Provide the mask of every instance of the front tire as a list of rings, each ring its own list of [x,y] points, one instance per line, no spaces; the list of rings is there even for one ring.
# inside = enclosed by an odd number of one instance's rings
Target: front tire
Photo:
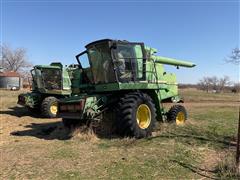
[[[176,105],[172,106],[168,112],[168,121],[170,122],[178,124],[176,125],[181,125],[185,124],[185,123],[187,119],[187,113],[185,107],[181,105]]]
[[[58,99],[54,97],[46,97],[42,102],[41,107],[42,115],[46,118],[55,118],[57,114],[58,108]]]
[[[150,96],[144,93],[138,92],[135,92],[124,95],[124,97],[120,99],[117,110],[116,115],[116,120],[117,132],[122,136],[128,136],[138,138],[142,138],[146,137],[151,136],[154,127],[156,122],[156,111],[155,106]]]

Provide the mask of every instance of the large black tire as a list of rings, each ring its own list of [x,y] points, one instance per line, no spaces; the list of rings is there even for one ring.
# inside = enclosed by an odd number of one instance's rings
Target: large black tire
[[[48,118],[55,118],[57,114],[57,107],[58,99],[54,97],[47,97],[42,101],[41,108],[41,112],[43,116],[43,117]]]
[[[150,96],[144,93],[138,92],[127,93],[123,98],[121,98],[118,104],[118,106],[116,114],[116,129],[119,135],[124,136],[139,138],[142,138],[146,137],[151,136],[154,127],[156,122],[156,111],[155,106]]]
[[[167,114],[167,118],[168,122],[176,123],[178,125],[182,125],[186,122],[187,118],[187,113],[185,107],[181,105],[173,105],[170,109]]]

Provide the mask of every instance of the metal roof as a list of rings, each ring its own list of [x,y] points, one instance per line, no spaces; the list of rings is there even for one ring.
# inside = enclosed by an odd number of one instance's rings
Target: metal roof
[[[20,77],[20,74],[16,72],[12,71],[6,71],[4,72],[0,72],[0,77]]]

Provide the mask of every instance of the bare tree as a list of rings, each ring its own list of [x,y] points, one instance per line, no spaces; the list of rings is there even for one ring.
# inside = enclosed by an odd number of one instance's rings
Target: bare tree
[[[21,48],[13,49],[6,45],[3,45],[1,48],[1,60],[0,58],[1,65],[3,68],[8,70],[11,71],[20,72],[25,70],[23,69],[27,69],[33,65],[27,60],[26,54],[26,50],[23,48]]]
[[[211,77],[209,77],[210,88],[215,91],[218,91],[218,85],[219,81],[217,77],[215,76]]]
[[[228,76],[224,76],[224,77],[219,79],[218,88],[219,86],[219,91],[222,92],[223,92],[225,87],[229,85],[230,85],[230,78]]]
[[[224,78],[218,78],[215,76],[211,77],[204,77],[199,81],[198,85],[200,89],[205,91],[209,92],[210,90],[216,92],[223,92],[226,86],[229,86],[231,82],[230,83],[230,78],[227,76],[222,77]]]
[[[201,89],[205,91],[209,92],[211,85],[211,78],[209,77],[202,77],[204,78],[200,80],[198,84],[198,85],[200,88]]]
[[[234,65],[239,65],[240,63],[240,49],[237,47],[233,49],[231,55],[229,57],[225,58],[225,61],[229,63],[236,64]]]

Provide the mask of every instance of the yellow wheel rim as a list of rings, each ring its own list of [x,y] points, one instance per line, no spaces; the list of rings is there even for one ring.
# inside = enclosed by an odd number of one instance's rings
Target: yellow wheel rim
[[[50,108],[50,112],[53,114],[57,114],[58,109],[57,102],[55,102],[51,104]]]
[[[184,113],[182,112],[178,112],[177,116],[176,117],[176,123],[177,125],[181,125],[185,123],[186,118]]]
[[[139,126],[141,129],[145,129],[148,128],[149,124],[150,126],[151,118],[151,112],[149,107],[145,104],[142,104],[138,107],[136,115],[137,122]]]

